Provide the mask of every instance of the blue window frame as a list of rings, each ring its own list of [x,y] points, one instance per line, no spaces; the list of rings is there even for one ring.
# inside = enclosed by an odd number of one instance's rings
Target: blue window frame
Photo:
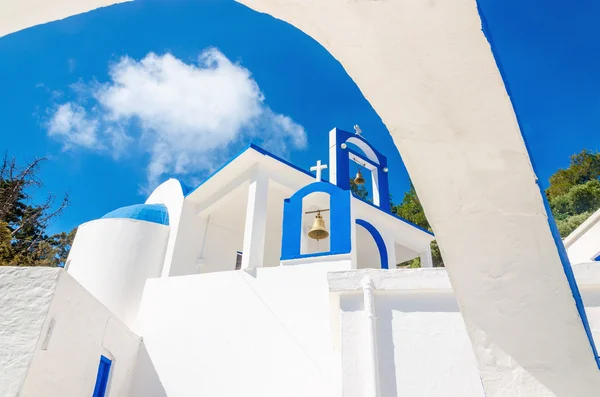
[[[106,392],[107,387],[109,378],[110,370],[112,362],[111,360],[104,356],[101,356],[99,365],[98,370],[96,382],[94,390],[93,397],[104,397]]]

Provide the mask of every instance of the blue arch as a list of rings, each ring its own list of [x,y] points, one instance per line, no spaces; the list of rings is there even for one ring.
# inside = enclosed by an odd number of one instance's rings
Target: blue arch
[[[283,227],[281,260],[298,259],[297,258],[327,255],[345,254],[351,251],[350,217],[351,211],[350,205],[351,193],[327,182],[315,182],[304,187],[299,190],[292,196],[284,201]],[[329,194],[330,198],[330,251],[325,253],[311,254],[301,254],[302,214],[303,216],[302,204],[303,198],[315,192],[320,192]]]
[[[391,211],[389,200],[389,188],[388,173],[382,170],[387,167],[387,160],[385,156],[379,152],[367,141],[359,135],[335,128],[335,137],[336,153],[335,157],[336,173],[336,183],[342,190],[350,190],[349,174],[350,164],[350,152],[378,168],[377,177],[379,192],[379,203],[378,207],[387,212]],[[374,154],[379,164],[376,164],[371,160],[359,153],[349,148],[343,149],[340,144],[347,142],[350,139],[355,139],[360,141],[366,145]]]
[[[365,228],[371,235],[375,241],[379,251],[381,264],[381,269],[388,269],[388,255],[386,246],[384,241],[381,235],[375,227],[370,223],[364,220],[360,219],[356,219],[356,224],[361,226]]]
[[[119,208],[104,215],[101,219],[111,219],[120,218],[141,220],[164,225],[169,225],[169,217],[167,207],[162,204],[138,204]]]

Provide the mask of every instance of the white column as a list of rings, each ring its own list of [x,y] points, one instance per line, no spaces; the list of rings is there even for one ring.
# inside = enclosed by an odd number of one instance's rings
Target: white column
[[[396,263],[395,241],[393,237],[393,234],[387,231],[386,231],[384,236],[383,237],[384,239],[387,252],[388,262],[388,269],[396,269],[397,261]]]
[[[332,184],[337,185],[337,149],[336,132],[336,128],[333,128],[329,133],[329,180]]]
[[[379,187],[378,170],[379,169],[375,168],[371,170],[372,183],[372,187],[373,203],[377,206],[381,206],[381,200],[379,192]],[[387,199],[389,200],[389,196]],[[382,198],[385,199],[387,198]]]
[[[264,255],[266,228],[268,189],[268,179],[259,173],[251,182],[248,191],[248,198],[245,225],[241,268],[246,269],[256,267],[262,267],[264,259]]]
[[[370,276],[365,276],[361,282],[363,291],[364,307],[364,311],[366,322],[365,326],[366,334],[366,363],[367,367],[365,373],[365,397],[375,397],[379,396],[379,380],[376,329],[376,321],[374,301],[374,283]]]
[[[421,265],[422,268],[432,268],[433,266],[431,248],[429,248],[425,251],[420,253],[420,257]]]

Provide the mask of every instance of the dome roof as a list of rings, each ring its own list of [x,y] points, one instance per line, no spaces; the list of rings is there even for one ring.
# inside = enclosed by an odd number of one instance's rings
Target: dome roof
[[[165,225],[169,225],[169,219],[167,207],[162,204],[136,204],[138,205],[125,206],[112,211],[104,215],[101,219],[120,218],[140,220]]]

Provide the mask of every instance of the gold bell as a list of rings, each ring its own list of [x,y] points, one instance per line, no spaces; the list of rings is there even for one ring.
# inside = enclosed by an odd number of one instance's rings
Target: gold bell
[[[313,224],[308,234],[309,237],[318,241],[322,239],[326,239],[329,235],[329,234],[325,227],[325,223],[319,211],[317,214]]]
[[[356,176],[354,180],[354,183],[357,185],[362,185],[366,182],[365,181],[360,170],[358,170]]]

